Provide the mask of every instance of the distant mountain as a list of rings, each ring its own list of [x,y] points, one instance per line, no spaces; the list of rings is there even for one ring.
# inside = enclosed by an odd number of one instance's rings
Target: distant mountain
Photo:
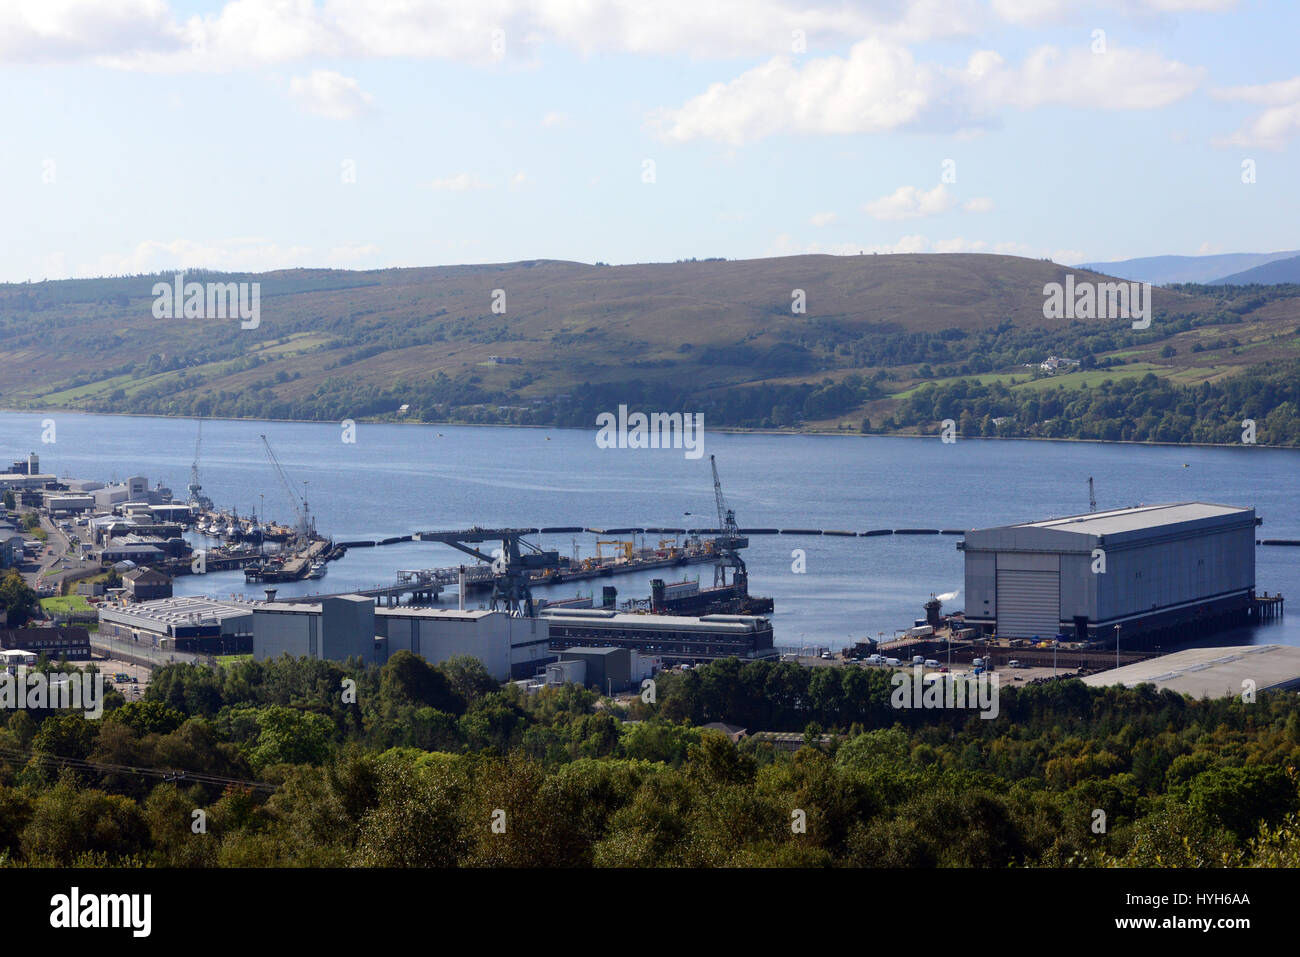
[[[1300,250],[1266,253],[1241,253],[1198,256],[1160,256],[1139,258],[1110,262],[1080,263],[1079,267],[1126,279],[1155,284],[1221,282],[1223,277],[1276,261],[1300,255]]]
[[[250,275],[188,271],[183,314],[169,318],[175,275],[144,275],[0,285],[0,407],[327,421],[372,418],[585,427],[611,408],[704,410],[715,426],[785,428],[805,423],[832,430],[911,428],[931,420],[1021,416],[1010,390],[1082,389],[1127,381],[1160,414],[1132,415],[1128,406],[1082,411],[1058,395],[1038,405],[1025,400],[1024,423],[1056,422],[1044,435],[1073,437],[1063,424],[1074,415],[1087,420],[1077,437],[1184,440],[1218,441],[1240,428],[1219,415],[1213,430],[1188,417],[1181,400],[1154,396],[1155,380],[1169,377],[1181,388],[1238,378],[1253,366],[1271,365],[1279,376],[1299,360],[1300,293],[1288,287],[1154,290],[1150,329],[1134,329],[1130,319],[1061,320],[1044,317],[1045,288],[1051,283],[1105,281],[1105,276],[1043,260],[974,254],[779,257],[609,266],[547,260],[358,272],[302,269]],[[251,326],[208,303],[240,282],[257,283],[260,311]],[[977,403],[916,390],[936,381],[961,392],[963,377],[978,377],[987,394]],[[1031,381],[1039,364],[1052,355],[1079,360],[1081,369]],[[1273,406],[1291,408],[1289,395],[1249,379]],[[1300,446],[1300,417],[1269,434]],[[1198,403],[1237,403],[1198,392]]]
[[[1235,273],[1214,281],[1215,284],[1244,285],[1260,284],[1300,283],[1300,255],[1289,258],[1276,260],[1244,271]]]

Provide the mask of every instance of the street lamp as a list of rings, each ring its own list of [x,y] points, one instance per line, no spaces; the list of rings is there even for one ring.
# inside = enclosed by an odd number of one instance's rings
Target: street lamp
[[[1115,628],[1116,652],[1116,668],[1120,668],[1120,653],[1119,646],[1121,625],[1117,624],[1113,627]]]

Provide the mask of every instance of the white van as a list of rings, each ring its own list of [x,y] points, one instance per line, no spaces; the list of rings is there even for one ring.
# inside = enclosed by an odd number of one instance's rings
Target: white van
[[[931,668],[936,668],[940,667],[940,663],[934,659],[927,659],[923,662],[925,666]]]
[[[917,655],[913,657],[912,662],[913,665],[923,665],[925,662],[925,658],[921,655]]]
[[[888,658],[885,660],[885,664],[890,667],[895,667],[900,664],[900,660],[897,658]]]

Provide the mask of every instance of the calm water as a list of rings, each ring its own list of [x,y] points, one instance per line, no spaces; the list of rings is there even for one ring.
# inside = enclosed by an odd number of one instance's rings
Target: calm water
[[[277,520],[292,522],[290,498],[270,465],[258,435],[266,433],[291,480],[302,486],[322,532],[338,539],[375,539],[429,529],[478,526],[716,526],[709,453],[717,454],[724,491],[741,527],[800,527],[862,530],[887,527],[969,528],[1087,511],[1087,477],[1095,477],[1100,508],[1164,501],[1199,500],[1255,507],[1265,521],[1258,538],[1300,538],[1300,451],[1260,449],[1207,449],[963,439],[952,445],[929,439],[706,434],[703,459],[687,460],[681,450],[601,450],[590,431],[436,426],[359,425],[355,445],[343,444],[338,425],[207,420],[203,425],[201,484],[218,506],[245,514],[262,508]],[[853,638],[909,626],[929,595],[962,589],[963,563],[952,536],[850,538],[755,536],[746,555],[753,593],[775,598],[777,643],[841,646]],[[140,474],[184,499],[196,434],[195,420],[55,414],[57,443],[42,445],[41,414],[0,413],[0,454],[5,464],[34,449],[46,473],[105,481]],[[334,592],[391,581],[396,570],[457,564],[459,553],[439,544],[410,543],[352,551],[319,581],[280,586],[281,595]],[[1257,547],[1258,590],[1300,595],[1300,548]],[[177,579],[177,593],[262,594],[233,572]],[[1300,645],[1300,613],[1287,620],[1215,639],[1217,643],[1272,642]],[[553,589],[559,598],[613,583],[622,597],[644,597],[656,572],[581,582]],[[572,535],[541,541],[572,555]],[[806,552],[806,574],[791,571],[795,547]],[[594,536],[579,536],[582,557],[594,554]],[[711,582],[711,566],[699,565],[685,572]],[[960,593],[944,608],[961,609]]]

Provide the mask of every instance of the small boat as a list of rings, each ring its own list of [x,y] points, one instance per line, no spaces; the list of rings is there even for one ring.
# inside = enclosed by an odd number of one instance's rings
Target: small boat
[[[325,576],[326,570],[326,563],[318,560],[311,563],[307,577],[309,579],[319,579]]]

